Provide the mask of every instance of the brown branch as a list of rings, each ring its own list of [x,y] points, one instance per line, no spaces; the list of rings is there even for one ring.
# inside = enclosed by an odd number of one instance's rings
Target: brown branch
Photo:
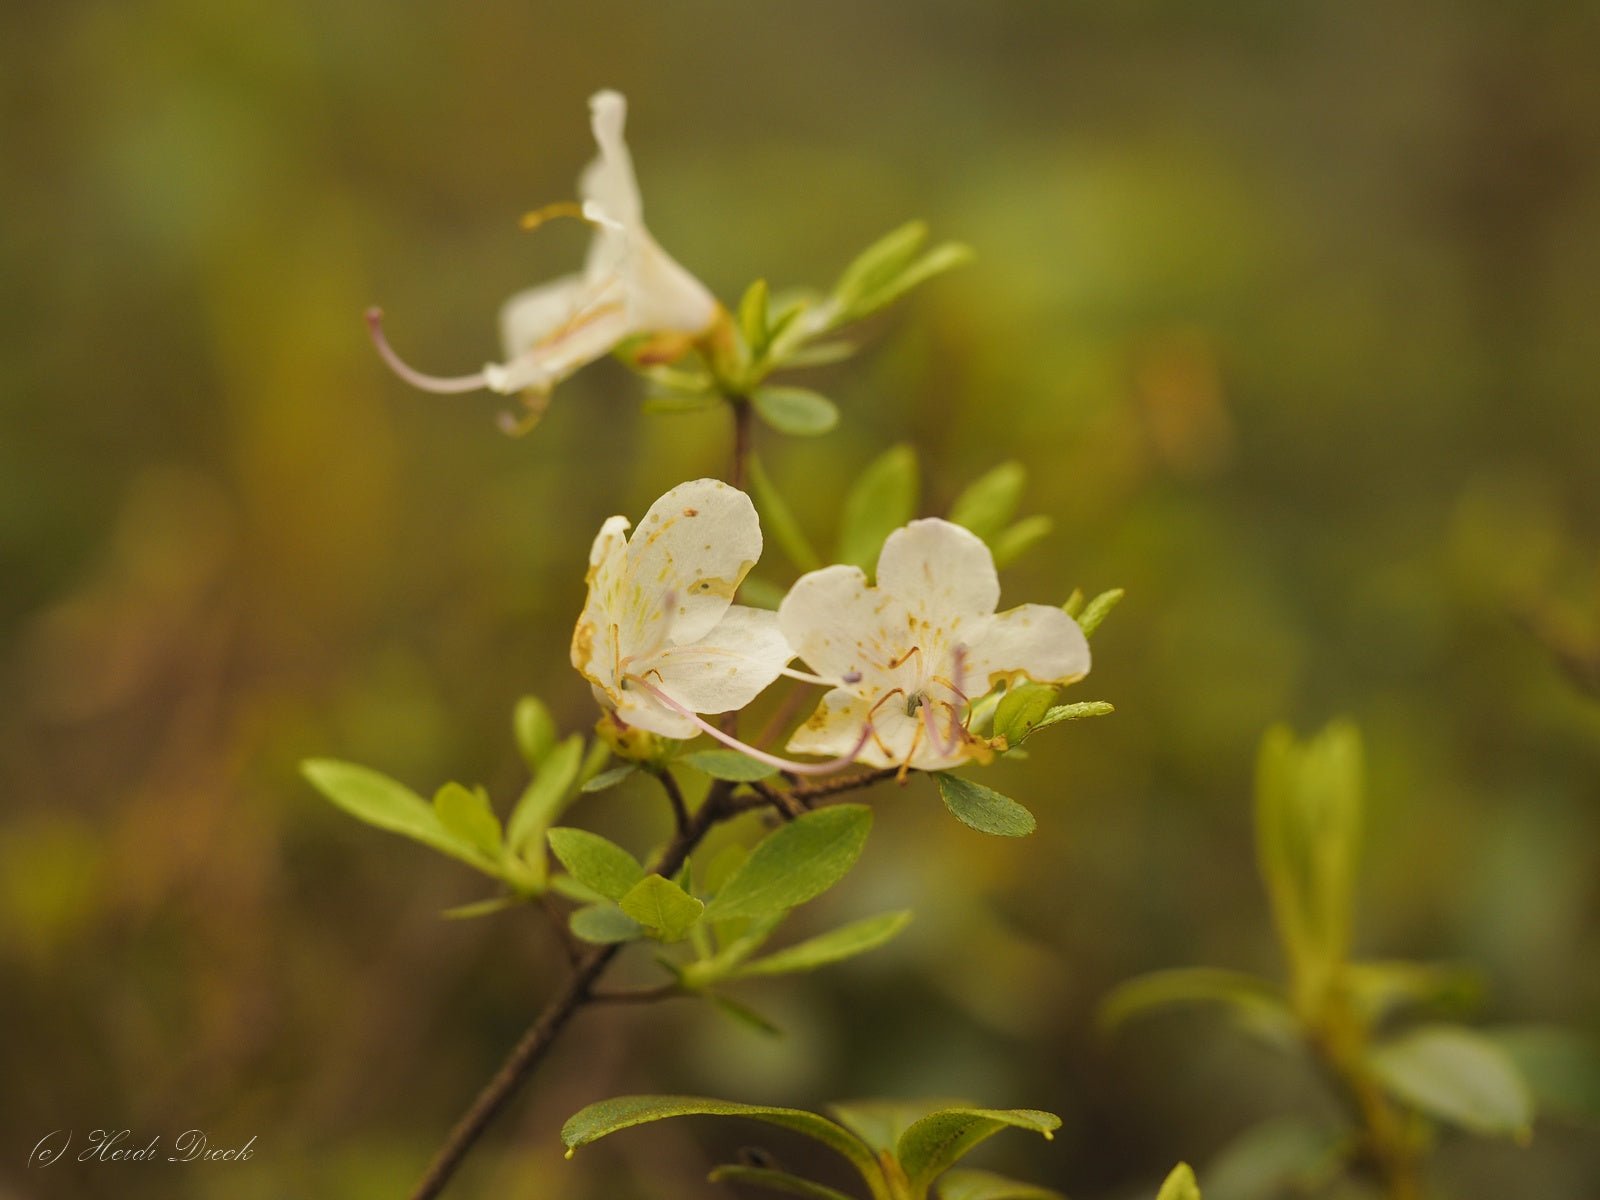
[[[685,800],[679,785],[666,766],[662,766],[655,774],[667,795],[673,811],[676,831],[681,836],[689,827],[690,819]]]
[[[411,1200],[432,1200],[444,1190],[468,1152],[544,1057],[574,1014],[592,999],[592,989],[619,951],[620,944],[594,947],[583,955],[563,987],[552,999],[449,1134],[411,1195]],[[668,878],[679,870],[692,851],[717,823],[752,806],[733,803],[729,785],[715,784],[704,803],[682,830],[673,838],[651,870]]]
[[[578,960],[571,974],[446,1138],[412,1195],[410,1200],[432,1200],[443,1191],[470,1150],[548,1052],[571,1018],[589,1003],[663,998],[676,990],[643,989],[643,994],[595,992],[594,987],[622,947],[617,944],[590,948]],[[731,783],[716,781],[701,807],[685,821],[650,871],[671,878],[713,827],[742,813],[774,804],[775,800],[760,789],[736,796]],[[765,791],[778,793],[785,798],[776,801],[781,810],[789,802],[808,807],[816,800],[864,788],[896,774],[894,767],[831,779],[782,791],[763,784]]]

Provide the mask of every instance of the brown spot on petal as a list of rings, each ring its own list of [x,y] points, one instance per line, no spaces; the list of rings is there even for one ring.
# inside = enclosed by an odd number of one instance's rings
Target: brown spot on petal
[[[691,507],[686,507],[683,511],[683,516],[691,518],[698,516],[698,510]]]

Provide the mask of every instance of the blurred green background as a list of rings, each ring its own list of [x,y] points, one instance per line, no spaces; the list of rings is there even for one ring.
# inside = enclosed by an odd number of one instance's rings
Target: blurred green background
[[[424,370],[469,371],[494,354],[499,300],[580,256],[582,228],[517,233],[524,209],[568,196],[591,149],[584,99],[601,85],[625,90],[648,218],[661,243],[730,302],[751,278],[823,284],[870,238],[915,215],[980,255],[877,323],[864,358],[814,377],[846,413],[829,437],[759,447],[816,536],[830,531],[839,490],[892,440],[922,452],[930,513],[994,462],[1020,457],[1057,532],[1002,580],[1011,603],[1125,585],[1078,698],[1114,701],[1114,718],[1061,729],[988,777],[1042,817],[1026,843],[981,838],[948,817],[926,783],[874,793],[880,820],[862,864],[803,924],[911,904],[920,918],[896,945],[846,967],[747,993],[790,1031],[771,1041],[691,1005],[587,1014],[461,1179],[461,1197],[696,1197],[712,1155],[758,1139],[798,1164],[807,1151],[754,1129],[664,1125],[560,1161],[558,1124],[583,1103],[622,1091],[684,1091],[795,1105],[859,1094],[953,1094],[1064,1113],[1056,1143],[998,1139],[987,1161],[1086,1197],[1144,1196],[1177,1157],[1204,1164],[1260,1117],[1328,1107],[1315,1079],[1201,1017],[1155,1020],[1108,1044],[1092,1032],[1096,999],[1134,972],[1191,962],[1278,971],[1249,839],[1253,747],[1266,724],[1352,714],[1369,738],[1372,798],[1359,951],[1474,961],[1491,981],[1487,1016],[1595,1027],[1600,1011],[1600,703],[1573,688],[1514,615],[1532,609],[1592,636],[1600,542],[1595,318],[1600,270],[1600,13],[1593,4],[1028,4],[432,3],[101,2],[6,5],[0,386],[0,1026],[0,1197],[398,1196],[559,976],[547,933],[525,913],[451,924],[437,910],[484,894],[470,872],[335,813],[295,773],[311,753],[368,762],[417,786],[484,781],[505,806],[522,782],[507,723],[516,696],[536,691],[575,729],[594,719],[587,688],[565,662],[587,545],[600,521],[725,464],[725,418],[641,416],[638,383],[608,362],[561,388],[543,426],[519,442],[495,432],[496,398],[422,396],[387,375],[364,338],[362,308],[383,303],[396,345]],[[1592,1198],[1600,1176],[1595,1131],[1547,1123],[1527,1149],[1445,1139],[1438,1179],[1458,1197]],[[104,1126],[257,1145],[249,1165],[25,1168],[39,1136]],[[666,827],[657,800],[626,789],[584,802],[581,818],[645,844]]]

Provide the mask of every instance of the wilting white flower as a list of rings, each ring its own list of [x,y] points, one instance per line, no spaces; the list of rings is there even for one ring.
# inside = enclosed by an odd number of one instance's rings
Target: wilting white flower
[[[372,309],[367,318],[380,352],[397,374],[414,385],[434,392],[457,393],[487,388],[503,394],[526,392],[542,395],[577,369],[610,353],[620,342],[641,334],[701,335],[714,323],[720,307],[707,288],[661,249],[643,224],[639,192],[630,155],[623,135],[627,103],[621,94],[607,90],[590,98],[591,122],[600,153],[581,175],[581,206],[552,206],[551,213],[571,208],[596,230],[583,271],[518,293],[503,305],[499,320],[507,361],[488,365],[479,373],[452,379],[418,373],[397,357],[381,334],[381,311]]]
[[[762,537],[755,508],[746,494],[716,480],[701,479],[676,486],[653,504],[630,539],[628,519],[614,515],[603,524],[590,553],[587,600],[572,640],[572,664],[591,682],[597,699],[630,725],[671,738],[690,738],[708,727],[695,716],[741,709],[777,678],[793,654],[778,628],[777,614],[731,603],[735,592],[761,553]]]
[[[875,587],[855,566],[833,565],[798,579],[778,609],[779,626],[788,643],[811,670],[834,685],[787,745],[790,752],[824,755],[849,755],[872,766],[940,770],[989,753],[988,743],[967,731],[970,703],[1001,682],[1023,677],[1042,683],[1068,683],[1084,677],[1090,669],[1090,650],[1078,624],[1060,608],[1030,603],[998,614],[999,584],[991,552],[981,539],[960,526],[936,518],[914,521],[888,536],[878,560]]]

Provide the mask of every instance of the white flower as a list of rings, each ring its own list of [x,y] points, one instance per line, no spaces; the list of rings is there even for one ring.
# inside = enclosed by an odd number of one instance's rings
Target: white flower
[[[755,507],[744,493],[716,480],[701,479],[676,486],[653,504],[630,540],[628,519],[614,515],[603,524],[591,550],[587,599],[572,641],[572,664],[591,682],[597,699],[630,725],[671,738],[687,738],[707,729],[695,714],[715,714],[742,708],[777,678],[793,654],[779,630],[776,614],[730,603],[738,587],[761,553],[762,539]]]
[[[781,633],[810,669],[835,684],[787,745],[790,752],[823,755],[854,753],[857,760],[875,766],[938,770],[990,754],[987,742],[966,730],[970,703],[1000,683],[1023,676],[1041,683],[1068,683],[1084,677],[1091,667],[1088,643],[1075,621],[1060,608],[1030,603],[997,615],[999,584],[992,556],[984,542],[966,529],[941,519],[914,521],[888,536],[878,561],[875,587],[857,567],[838,565],[811,572],[798,580],[779,607]]]
[[[610,353],[620,343],[639,334],[700,335],[715,322],[720,307],[711,292],[660,248],[643,224],[640,197],[629,152],[623,137],[627,103],[621,94],[610,90],[597,93],[590,101],[592,128],[601,153],[585,170],[580,181],[581,207],[558,205],[547,211],[580,215],[596,228],[583,271],[518,293],[501,308],[500,323],[506,362],[486,365],[479,374],[443,379],[416,372],[397,357],[381,334],[381,311],[369,311],[368,320],[380,353],[401,378],[426,390],[450,393],[487,389],[504,394],[531,392],[537,399],[579,368]]]

